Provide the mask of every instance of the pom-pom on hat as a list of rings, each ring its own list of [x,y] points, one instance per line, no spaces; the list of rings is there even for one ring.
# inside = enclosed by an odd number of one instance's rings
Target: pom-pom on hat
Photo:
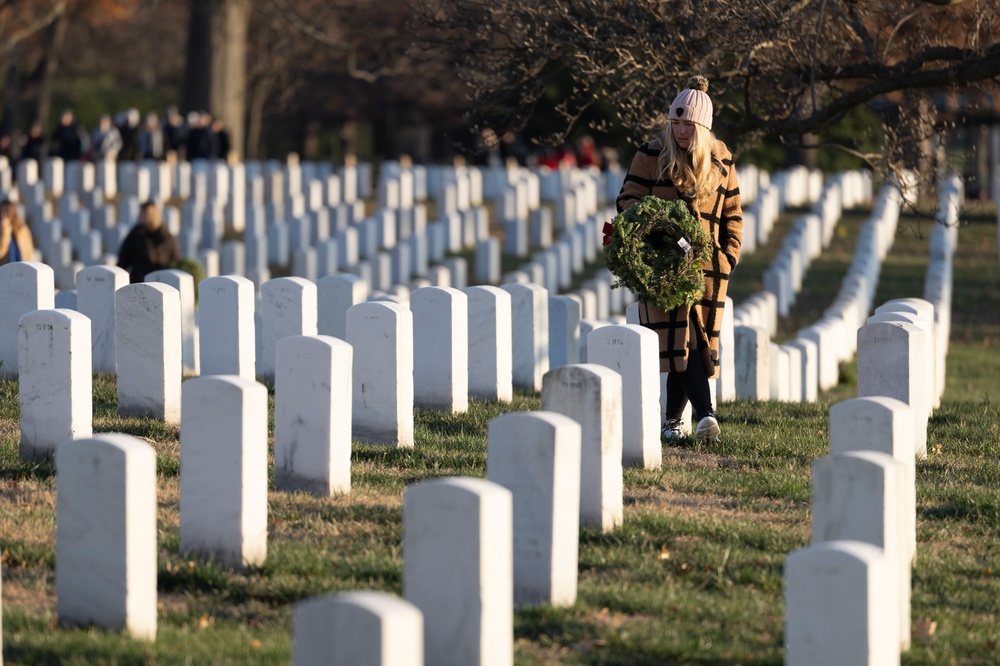
[[[686,119],[710,129],[712,125],[713,108],[711,100],[707,94],[708,82],[704,76],[696,75],[687,81],[686,88],[679,93],[671,104],[669,112],[669,120],[676,120]]]

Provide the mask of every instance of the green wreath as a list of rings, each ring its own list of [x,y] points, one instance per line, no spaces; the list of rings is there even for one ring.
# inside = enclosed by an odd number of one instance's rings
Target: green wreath
[[[618,280],[611,287],[626,287],[641,297],[665,310],[671,310],[682,305],[691,305],[700,300],[704,291],[703,265],[711,260],[712,239],[682,200],[664,200],[650,194],[611,220],[611,238],[604,248],[605,264]]]

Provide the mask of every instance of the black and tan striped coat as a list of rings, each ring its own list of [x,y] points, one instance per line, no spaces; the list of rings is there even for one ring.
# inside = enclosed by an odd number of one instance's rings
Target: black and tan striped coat
[[[712,151],[713,167],[711,173],[714,182],[709,194],[690,198],[682,197],[667,175],[661,176],[664,166],[659,157],[663,146],[661,137],[642,144],[635,154],[617,201],[617,208],[620,213],[648,194],[667,200],[681,198],[711,236],[715,245],[711,262],[704,265],[705,291],[700,303],[665,311],[641,300],[639,305],[640,323],[656,332],[660,340],[660,372],[685,371],[688,363],[689,332],[692,328],[698,336],[697,345],[709,377],[716,376],[719,360],[719,338],[726,295],[730,273],[739,260],[742,237],[742,214],[739,190],[733,156],[723,142],[717,140]]]

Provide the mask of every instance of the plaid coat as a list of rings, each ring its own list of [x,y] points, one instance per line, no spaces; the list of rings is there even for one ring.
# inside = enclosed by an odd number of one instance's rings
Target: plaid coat
[[[719,339],[723,312],[730,273],[739,260],[742,237],[742,213],[736,171],[731,153],[723,142],[717,140],[712,150],[713,169],[710,174],[714,181],[710,194],[697,196],[694,200],[682,196],[667,176],[660,177],[663,167],[658,158],[663,146],[661,138],[641,144],[633,159],[617,200],[617,208],[620,213],[645,196],[651,194],[663,199],[682,199],[712,238],[715,246],[711,261],[703,266],[705,278],[705,291],[700,302],[692,306],[683,306],[667,311],[641,300],[639,305],[640,323],[656,332],[659,338],[661,372],[683,372],[687,367],[690,330],[697,335],[697,345],[708,376],[715,377],[719,363]]]

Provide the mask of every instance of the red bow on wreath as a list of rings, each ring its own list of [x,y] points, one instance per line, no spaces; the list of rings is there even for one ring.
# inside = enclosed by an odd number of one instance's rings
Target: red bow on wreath
[[[611,241],[613,231],[613,227],[610,222],[605,222],[603,229],[603,246],[609,245]]]

